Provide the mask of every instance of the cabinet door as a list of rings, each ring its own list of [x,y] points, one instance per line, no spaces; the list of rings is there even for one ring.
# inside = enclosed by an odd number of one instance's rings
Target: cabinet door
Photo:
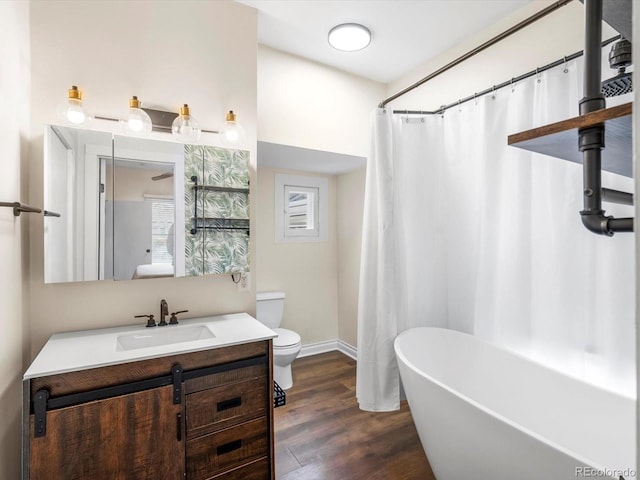
[[[180,480],[184,479],[184,445],[182,404],[173,405],[172,386],[168,386],[49,411],[46,417],[46,433],[44,437],[34,438],[34,415],[30,420],[30,480],[73,480],[77,479],[106,480],[142,480],[147,479]]]

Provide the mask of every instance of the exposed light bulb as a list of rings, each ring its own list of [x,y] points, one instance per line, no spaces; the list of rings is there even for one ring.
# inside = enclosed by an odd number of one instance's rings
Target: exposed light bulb
[[[137,97],[133,96],[129,102],[129,108],[124,118],[121,120],[121,124],[125,133],[130,133],[147,136],[151,133],[153,125],[151,119],[147,113],[140,108],[141,103]]]
[[[195,142],[200,138],[201,131],[198,123],[190,114],[189,106],[185,104],[181,108],[179,116],[175,118],[172,124],[172,133],[182,141]]]
[[[68,98],[58,106],[58,116],[62,122],[77,125],[83,124],[88,118],[82,106],[82,95],[77,86],[73,86],[68,91]]]
[[[128,127],[131,131],[135,132],[139,132],[144,129],[144,124],[142,120],[140,118],[136,118],[132,116],[130,116],[127,122]]]
[[[81,124],[86,120],[86,116],[82,108],[81,102],[77,102],[73,100],[69,100],[69,105],[66,112],[66,117],[68,121],[74,124]]]
[[[236,115],[231,109],[226,116],[226,120],[224,128],[220,131],[222,143],[227,146],[244,146],[244,136],[245,136],[243,127],[236,121]]]

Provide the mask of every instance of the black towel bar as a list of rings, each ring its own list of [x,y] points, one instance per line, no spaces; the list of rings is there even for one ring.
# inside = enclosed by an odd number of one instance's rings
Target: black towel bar
[[[39,208],[30,206],[19,202],[0,202],[0,207],[6,207],[13,208],[13,212],[14,216],[20,216],[22,212],[29,213],[43,213],[43,210]],[[48,216],[61,217],[58,213],[44,210],[44,216]]]

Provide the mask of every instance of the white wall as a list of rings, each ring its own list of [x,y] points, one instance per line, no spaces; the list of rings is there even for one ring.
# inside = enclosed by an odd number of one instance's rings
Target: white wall
[[[35,204],[42,204],[42,135],[44,123],[57,123],[56,108],[71,85],[77,85],[83,90],[85,107],[96,115],[118,117],[128,106],[128,99],[136,94],[146,107],[177,111],[181,103],[188,103],[203,128],[216,130],[223,124],[225,111],[233,108],[244,127],[252,157],[251,174],[255,181],[257,16],[254,9],[229,1],[211,2],[167,0],[162,2],[96,1],[87,2],[64,1],[31,3],[32,84],[30,201]],[[50,285],[43,284],[43,219],[31,220],[30,252],[31,260],[32,321],[31,354],[35,354],[53,332],[129,324],[134,323],[134,314],[157,313],[161,298],[166,298],[171,308],[189,309],[189,316],[242,311],[255,313],[255,289],[241,294],[228,276],[113,282],[109,281]],[[252,240],[251,251],[256,249]]]
[[[635,221],[634,225],[635,231],[635,261],[636,283],[636,302],[635,306],[636,326],[636,382],[637,394],[636,398],[640,398],[640,381],[638,381],[638,373],[640,371],[640,332],[638,326],[640,323],[640,236],[638,233],[638,228],[640,216],[640,202],[636,201],[634,212]],[[634,174],[636,198],[638,197],[637,192],[640,192],[640,180],[639,176],[640,168],[639,164],[640,152],[640,135],[634,135],[633,142],[633,170]],[[640,402],[636,402],[636,471],[640,471]],[[640,8],[633,8],[633,16],[632,33],[634,38],[640,38]],[[634,107],[633,114],[633,119],[634,131],[638,130],[636,125],[640,125],[640,109]],[[636,48],[633,51],[633,62],[636,66],[640,61],[640,50]],[[640,90],[636,88],[634,91],[634,102],[636,106],[640,103]]]
[[[338,285],[339,339],[357,348],[357,321],[361,243],[362,237],[362,226],[364,210],[364,199],[366,168],[362,168],[337,177],[337,222],[338,244]]]
[[[260,167],[258,171],[258,192],[257,196],[258,214],[256,220],[257,251],[256,280],[257,291],[282,290],[286,295],[284,316],[282,327],[291,329],[300,334],[303,345],[338,339],[338,282],[337,259],[336,204],[336,176],[329,176],[328,235],[328,240],[323,242],[275,243],[274,194],[274,174],[279,173],[299,175],[320,176],[304,172],[266,168]]]
[[[258,266],[256,282],[258,291],[279,288],[286,290],[285,323],[302,335],[303,344],[340,339],[352,345],[356,344],[357,304],[361,223],[362,213],[358,218],[357,206],[363,203],[364,173],[331,177],[331,201],[333,205],[341,201],[350,203],[346,209],[331,207],[332,225],[339,224],[337,235],[326,245],[273,244],[273,170],[260,167],[258,175],[259,187],[257,246]],[[364,157],[368,156],[370,113],[385,96],[385,85],[261,45],[258,49],[258,137],[260,141]],[[318,272],[317,276],[308,272]]]
[[[383,84],[369,80],[261,45],[258,51],[258,137],[260,141],[366,157],[369,143],[369,114],[385,96],[385,88]]]
[[[11,208],[0,208],[0,366],[0,410],[2,417],[0,421],[0,479],[18,479],[20,474],[21,420],[22,388],[21,379],[25,364],[29,332],[28,319],[28,302],[27,267],[24,263],[28,233],[29,213],[14,218]],[[0,5],[0,56],[2,63],[0,70],[0,91],[4,92],[0,120],[0,144],[2,148],[2,172],[0,176],[0,201],[6,202],[21,201],[27,202],[26,185],[28,158],[30,57],[29,50],[29,3],[19,1],[2,1]]]
[[[581,2],[574,1],[551,13],[529,26],[396,100],[388,104],[395,109],[411,109],[434,110],[444,104],[449,104],[500,83],[583,49],[584,45],[584,8]],[[387,92],[388,97],[400,91],[467,52],[547,6],[549,2],[533,2],[494,25],[410,72],[388,85]],[[603,38],[610,38],[618,33],[605,25],[603,29]]]

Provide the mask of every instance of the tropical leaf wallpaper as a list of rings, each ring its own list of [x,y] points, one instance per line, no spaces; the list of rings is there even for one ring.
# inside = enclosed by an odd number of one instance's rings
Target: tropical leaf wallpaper
[[[249,272],[249,192],[227,191],[209,191],[202,189],[195,191],[192,176],[198,177],[198,185],[236,189],[249,189],[249,152],[208,146],[185,145],[185,258],[185,275],[194,275]],[[194,228],[194,214],[197,208],[198,228]]]

